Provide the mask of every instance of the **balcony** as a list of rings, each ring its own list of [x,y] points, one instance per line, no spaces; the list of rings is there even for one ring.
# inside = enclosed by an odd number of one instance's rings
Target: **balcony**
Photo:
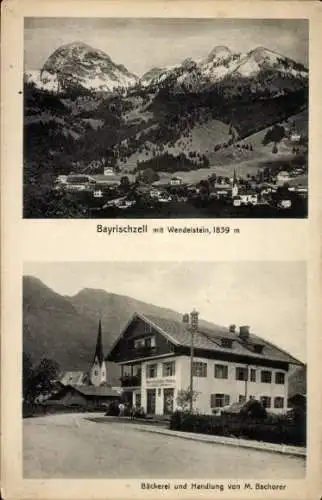
[[[147,357],[152,356],[155,354],[156,354],[156,347],[144,346],[140,347],[129,349],[130,357],[134,359],[139,358],[143,358]]]
[[[121,383],[121,387],[136,387],[141,386],[141,375],[125,375],[120,378]]]

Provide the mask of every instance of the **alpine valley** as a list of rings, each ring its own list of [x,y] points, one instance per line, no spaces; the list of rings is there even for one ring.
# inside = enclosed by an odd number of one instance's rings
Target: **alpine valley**
[[[203,59],[196,61],[189,58],[170,68],[153,68],[140,77],[131,73],[121,64],[115,62],[105,53],[79,41],[58,47],[38,71],[26,69],[24,77],[24,134],[25,186],[43,185],[58,174],[81,173],[100,173],[103,165],[110,164],[126,175],[135,173],[139,162],[143,162],[162,173],[165,164],[174,158],[180,159],[178,170],[196,170],[216,165],[222,166],[263,160],[270,156],[272,145],[263,145],[263,138],[269,127],[289,121],[303,136],[307,137],[308,69],[296,61],[263,47],[258,47],[244,54],[232,52],[227,46],[216,46]],[[251,142],[251,147],[237,152],[235,146],[238,141]],[[171,173],[175,173],[176,168],[171,168]]]

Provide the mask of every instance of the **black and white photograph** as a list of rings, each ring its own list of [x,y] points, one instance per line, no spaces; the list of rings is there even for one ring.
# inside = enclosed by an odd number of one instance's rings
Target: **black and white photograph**
[[[306,218],[308,201],[308,153],[309,19],[157,18],[24,17],[23,126],[24,130],[23,217],[31,219],[48,218]]]
[[[27,479],[142,479],[146,481],[195,478],[189,487],[200,493],[200,489],[211,489],[215,483],[197,482],[203,479],[250,479],[273,480],[304,479],[306,468],[306,345],[307,341],[306,262],[29,262],[24,264],[23,287],[23,354],[22,387],[23,429],[23,477]]]

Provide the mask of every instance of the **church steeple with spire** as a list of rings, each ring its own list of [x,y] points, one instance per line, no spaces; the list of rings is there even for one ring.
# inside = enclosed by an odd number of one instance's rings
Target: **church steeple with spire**
[[[233,179],[232,184],[232,198],[238,196],[238,183],[236,173],[236,169],[234,169]]]
[[[100,318],[98,328],[98,332],[96,345],[93,362],[90,371],[90,380],[91,384],[97,387],[107,382],[106,364],[104,358],[102,339],[102,331],[101,320]]]

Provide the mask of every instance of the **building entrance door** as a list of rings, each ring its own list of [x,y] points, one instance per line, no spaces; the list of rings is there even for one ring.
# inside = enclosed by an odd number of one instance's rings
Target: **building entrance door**
[[[147,389],[147,414],[155,414],[156,400],[156,390],[154,389]]]
[[[133,406],[133,392],[131,391],[124,391],[122,394],[122,399],[127,406],[131,407]]]
[[[163,404],[163,411],[164,415],[168,415],[172,413],[173,413],[174,399],[174,389],[170,388],[171,389],[164,389],[163,393],[164,397]]]

